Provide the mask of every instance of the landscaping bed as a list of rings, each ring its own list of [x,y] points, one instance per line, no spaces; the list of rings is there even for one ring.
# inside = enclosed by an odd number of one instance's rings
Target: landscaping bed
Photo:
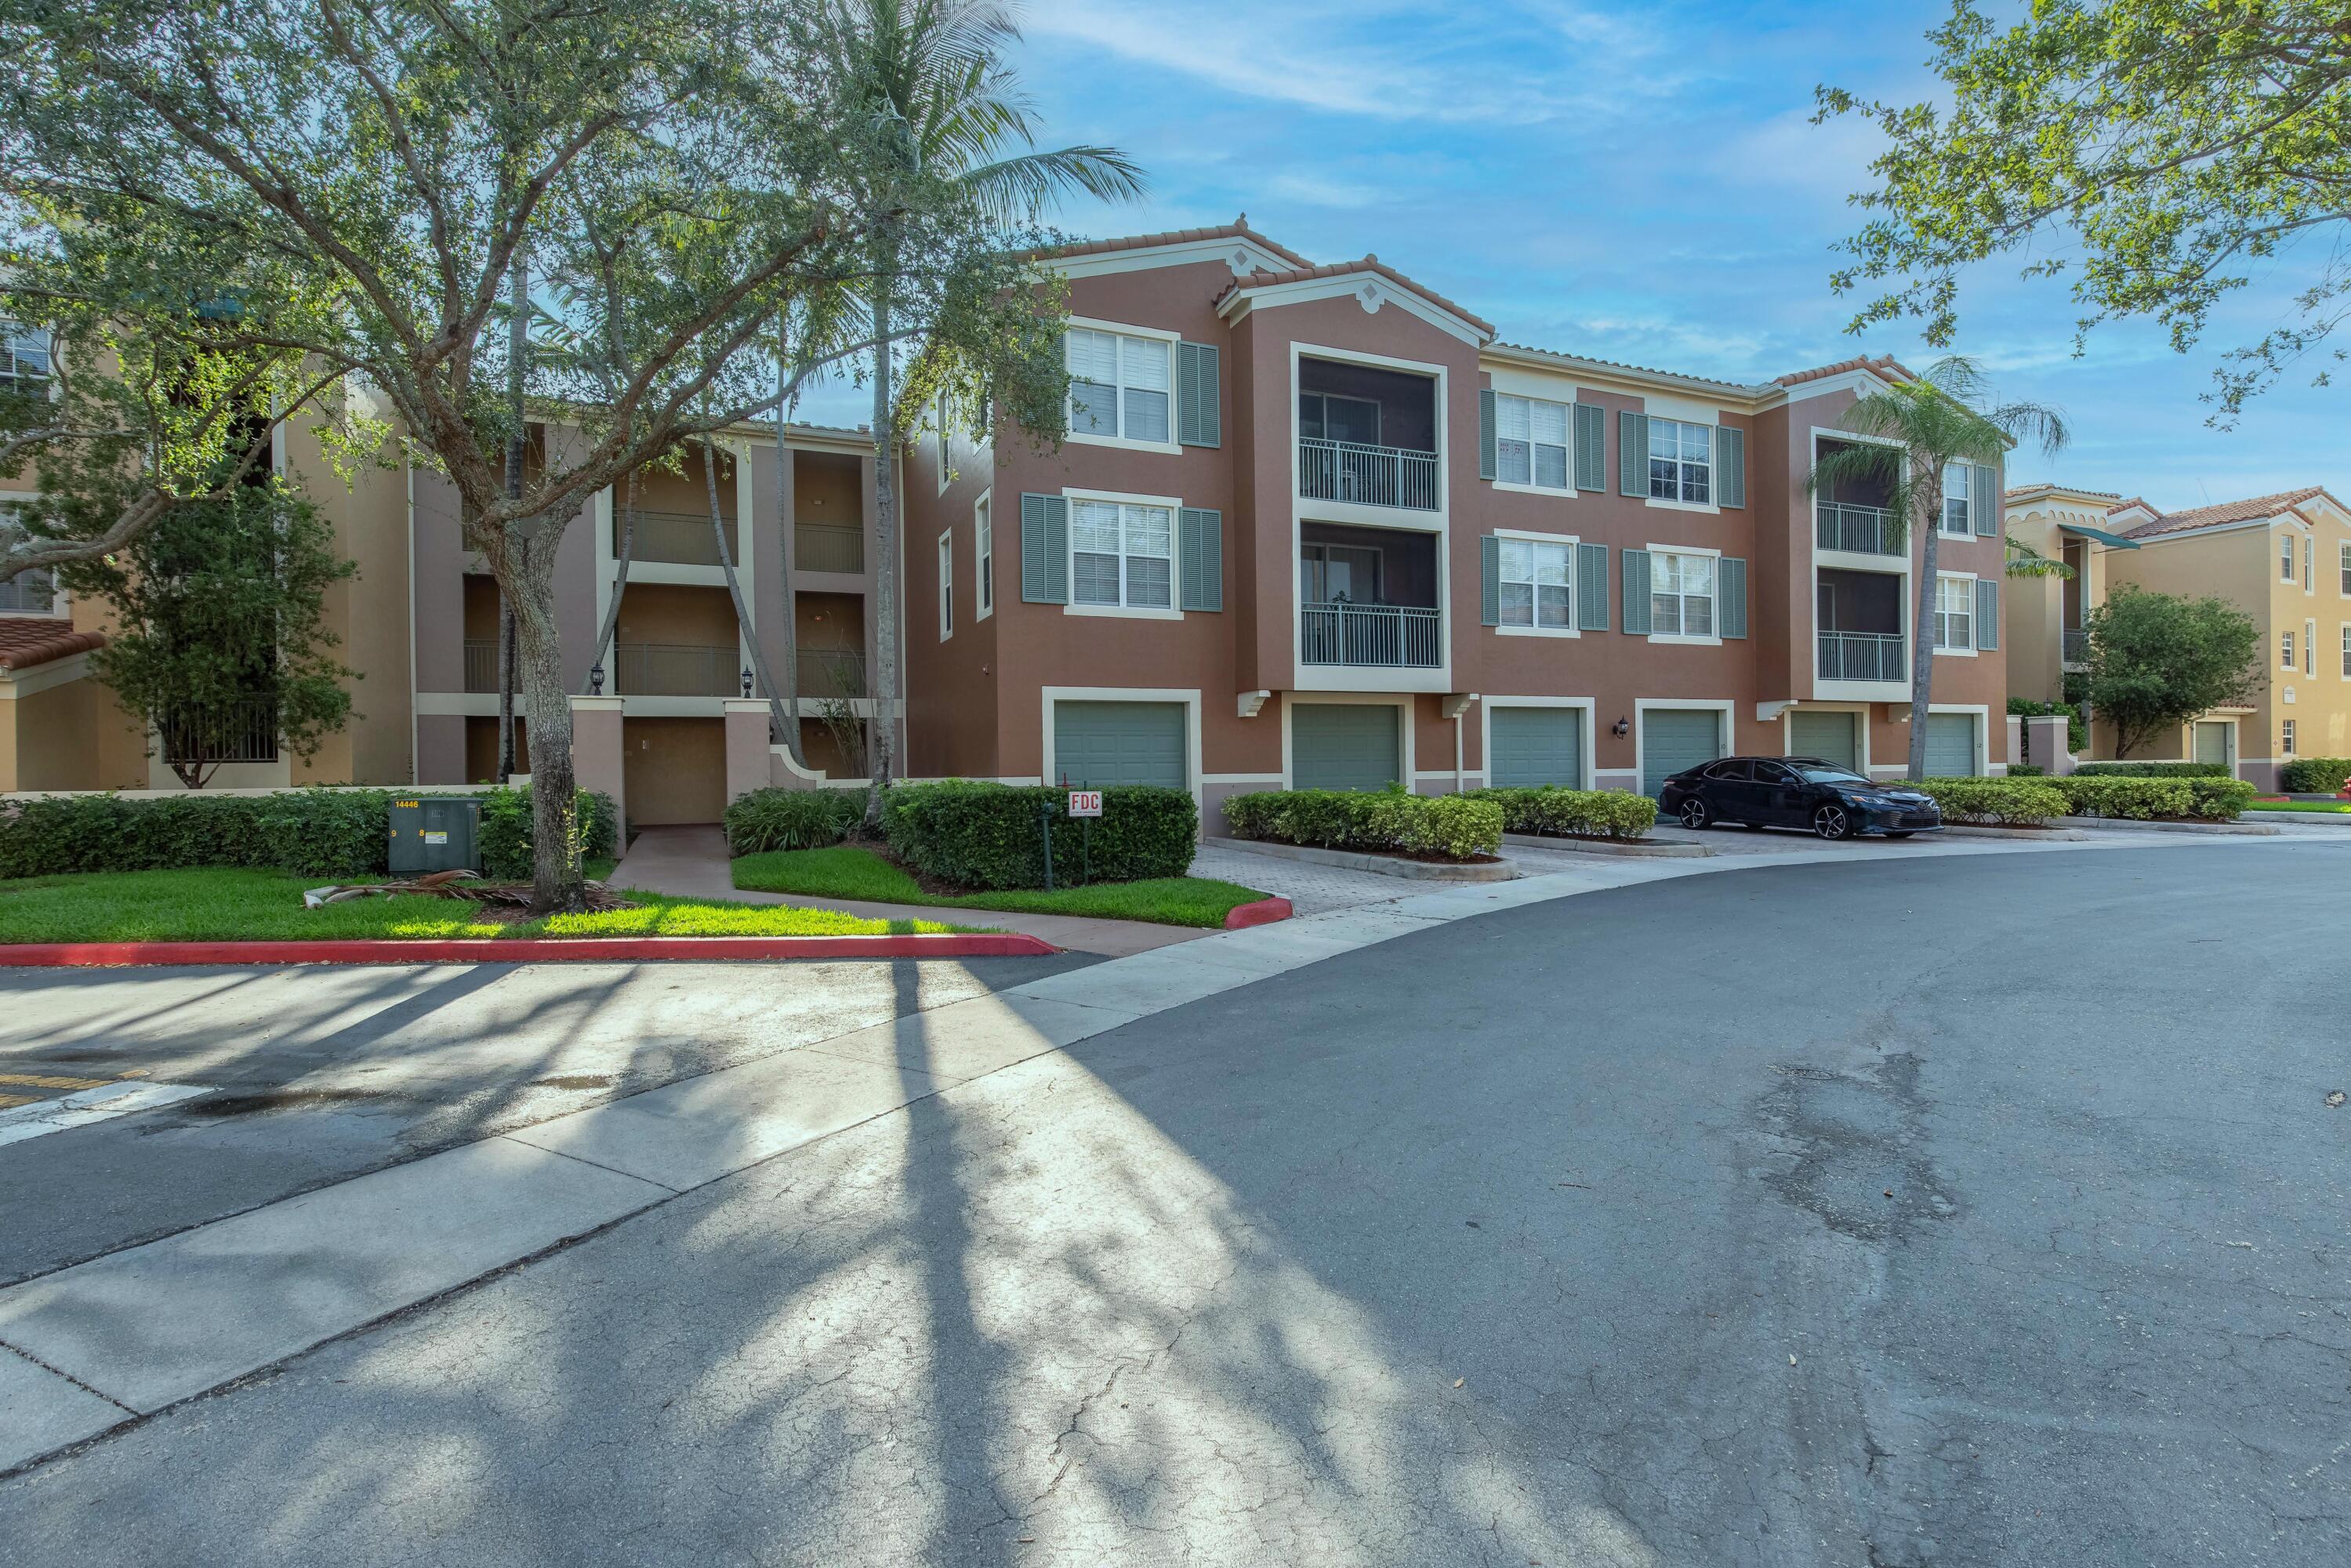
[[[2351,801],[2318,801],[2294,800],[2283,798],[2256,798],[2246,810],[2262,812],[2299,812],[2321,814],[2351,814]]]
[[[1937,800],[1947,821],[1976,826],[2033,827],[2065,819],[2199,826],[2231,822],[2253,800],[2253,786],[2231,779],[2202,777],[2176,778],[2095,776],[1998,778],[1980,777],[1929,779],[1915,786]]]
[[[1505,824],[1504,809],[1497,802],[1467,795],[1419,796],[1393,786],[1383,792],[1307,789],[1258,791],[1228,798],[1222,808],[1233,838],[1304,848],[1366,853],[1395,860],[1451,864],[1490,863],[1498,860]]]
[[[856,901],[1132,920],[1182,926],[1222,928],[1233,909],[1266,899],[1264,893],[1223,881],[1185,875],[1043,888],[1008,888],[976,891],[909,868],[884,851],[867,845],[841,844],[821,848],[751,853],[733,861],[733,885],[741,890]]]

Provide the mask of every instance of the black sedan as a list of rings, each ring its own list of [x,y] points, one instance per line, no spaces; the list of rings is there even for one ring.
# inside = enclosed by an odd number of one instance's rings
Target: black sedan
[[[1938,806],[1931,798],[1907,785],[1877,783],[1843,766],[1815,758],[1725,758],[1667,778],[1660,793],[1661,812],[1695,830],[1719,822],[1808,829],[1823,839],[1840,840],[1868,832],[1897,839],[1942,827]]]

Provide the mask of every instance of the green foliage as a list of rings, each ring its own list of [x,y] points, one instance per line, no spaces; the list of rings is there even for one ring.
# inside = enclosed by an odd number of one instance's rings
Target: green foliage
[[[2067,749],[2076,756],[2088,748],[2087,727],[2077,702],[2048,703],[2011,696],[2006,706],[2009,715],[2029,717],[2064,716],[2067,721]]]
[[[2115,726],[2117,751],[2126,755],[2215,707],[2242,703],[2259,683],[2262,668],[2260,632],[2249,614],[2216,595],[2189,599],[2119,584],[2085,618],[2089,644],[2088,702],[2094,712]]]
[[[1657,802],[1646,796],[1622,790],[1584,790],[1556,787],[1535,788],[1497,788],[1469,791],[1470,799],[1493,800],[1503,809],[1505,831],[1530,834],[1634,840],[1647,836],[1657,816]]]
[[[1067,791],[1049,787],[1016,787],[984,781],[948,780],[894,787],[884,793],[883,833],[895,855],[916,873],[956,886],[977,890],[1043,887],[1046,863],[1041,820],[1050,823],[1053,880],[1057,886],[1183,876],[1191,863],[1197,839],[1197,810],[1189,792],[1150,786],[1114,786],[1103,790],[1103,815],[1088,828],[1067,814]]]
[[[2005,776],[2009,778],[2042,778],[2049,776],[2046,769],[2037,765],[2016,763],[2011,763]]]
[[[1186,876],[1056,887],[1050,894],[1040,889],[1006,889],[964,895],[931,894],[903,869],[873,851],[855,844],[747,855],[732,862],[734,886],[743,889],[847,900],[1070,915],[1220,929],[1232,908],[1267,896],[1256,890],[1217,880]]]
[[[2287,793],[2331,794],[2339,791],[2351,778],[2351,758],[2304,758],[2286,763],[2280,771],[2281,789]]]
[[[333,529],[314,504],[277,483],[240,487],[227,498],[174,504],[119,551],[62,567],[59,578],[69,590],[103,596],[112,610],[116,629],[92,659],[98,673],[126,708],[161,733],[201,742],[183,748],[165,742],[165,761],[189,788],[201,788],[218,766],[203,740],[232,737],[254,723],[256,710],[274,723],[281,746],[306,758],[347,721],[353,705],[345,683],[360,678],[329,653],[340,641],[321,624],[327,589],[354,575],[355,564],[335,555]]]
[[[2068,797],[2055,787],[2056,780],[1982,777],[1928,778],[1915,786],[1936,800],[1947,821],[1970,823],[2023,826],[2041,825],[2069,811]]]
[[[1383,791],[1291,790],[1261,791],[1228,798],[1223,805],[1228,824],[1236,837],[1320,847],[1404,852],[1462,861],[1499,852],[1505,812],[1499,802],[1476,795],[1419,796],[1393,786]]]
[[[260,795],[187,795],[131,799],[117,795],[45,796],[0,804],[0,878],[227,866],[286,871],[308,877],[355,879],[386,875],[390,806],[397,792],[373,789],[314,788]],[[530,875],[531,820],[527,792],[500,789],[483,791],[482,847],[486,875],[520,881]],[[616,852],[615,820],[611,798],[581,792],[584,858],[610,859]]]
[[[2256,788],[2249,782],[2233,779],[2192,779],[2188,781],[2192,795],[2191,812],[2196,816],[2219,820],[2233,820],[2252,806],[2258,795]]]
[[[851,835],[863,815],[866,791],[860,789],[790,789],[773,788],[750,791],[731,802],[725,810],[724,825],[731,853],[737,856],[771,852],[804,850],[840,843]]]
[[[2226,764],[2187,761],[2152,761],[2132,762],[2103,761],[2079,764],[2072,777],[2084,778],[2105,777],[2175,779],[2228,779],[2233,776]]]
[[[1972,0],[1959,0],[1930,38],[1936,101],[1902,105],[1865,101],[1844,89],[1819,89],[1819,119],[1855,112],[1873,121],[1886,146],[1870,165],[1878,184],[1855,199],[1873,215],[1842,248],[1855,259],[1832,278],[1838,291],[1876,286],[1847,329],[1917,316],[1929,344],[1949,344],[1958,330],[1958,276],[1968,267],[2010,252],[2027,255],[2026,277],[2066,276],[2082,313],[2074,342],[2108,318],[2148,317],[2165,326],[2176,350],[2190,349],[2226,295],[2277,272],[2265,262],[2294,239],[2308,240],[2315,275],[2252,315],[2297,314],[2224,358],[2212,396],[2227,420],[2297,356],[2319,350],[2340,319],[2351,268],[2343,249],[2345,150],[2351,142],[2351,45],[2339,5],[2266,0],[2047,0],[1993,17]]]
[[[2194,798],[2188,780],[2155,778],[2085,777],[2075,775],[2052,781],[2068,801],[2068,814],[2137,820],[2154,820],[2189,816]]]

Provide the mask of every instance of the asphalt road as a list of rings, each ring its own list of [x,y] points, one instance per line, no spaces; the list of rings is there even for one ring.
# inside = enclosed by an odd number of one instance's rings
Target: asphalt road
[[[2252,843],[1761,869],[1635,886],[1453,924],[1228,992],[917,1102],[0,1485],[0,1541],[35,1563],[1335,1564],[2339,1565],[2351,1558],[2351,1109],[2325,1103],[2351,1077],[2341,1040],[2351,845]]]

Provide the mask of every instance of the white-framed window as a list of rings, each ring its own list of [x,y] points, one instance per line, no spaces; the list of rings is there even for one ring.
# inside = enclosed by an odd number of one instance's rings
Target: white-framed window
[[[2341,628],[2342,661],[2342,677],[2351,681],[2351,623],[2346,623]]]
[[[1499,538],[1499,625],[1563,632],[1573,628],[1573,572],[1576,546],[1573,541],[1541,541],[1505,535]]]
[[[1570,448],[1573,412],[1568,403],[1499,393],[1496,398],[1496,442],[1497,481],[1564,492],[1571,488]]]
[[[2314,664],[2317,622],[2314,620],[2306,620],[2304,625],[2303,654],[2304,658],[2303,673],[2307,676],[2314,676]]]
[[[0,614],[19,614],[50,616],[65,613],[66,604],[57,587],[54,568],[28,570],[0,584]],[[13,506],[0,499],[0,549],[9,548],[22,533],[16,521]]]
[[[1936,649],[1943,651],[1972,651],[1975,646],[1973,620],[1976,582],[1972,577],[1938,577],[1937,586],[1934,633]]]
[[[1173,343],[1167,340],[1072,326],[1066,333],[1067,365],[1071,378],[1069,427],[1071,434],[1157,444],[1173,441],[1171,420]]]
[[[2287,756],[2294,755],[2296,748],[2295,721],[2292,719],[2284,719],[2282,725],[2282,746],[2283,753]]]
[[[2302,585],[2306,594],[2314,591],[2314,538],[2306,537],[2303,542],[2303,566]]]
[[[2351,598],[2351,543],[2345,543],[2339,547],[2339,591],[2344,597]]]
[[[1942,507],[1938,526],[1940,533],[1949,536],[1967,537],[1972,534],[1970,483],[1970,469],[1967,464],[1952,463],[1945,466],[1942,481]]]
[[[2280,580],[2291,584],[2294,580],[2294,542],[2291,534],[2281,534]]]
[[[1711,503],[1712,427],[1651,416],[1648,422],[1650,497],[1701,504]]]
[[[0,321],[0,393],[26,396],[47,396],[53,371],[52,340],[45,331],[17,328]]]
[[[1650,555],[1652,622],[1652,636],[1712,637],[1715,633],[1716,557],[1708,555],[1652,551]]]
[[[2290,672],[2295,668],[2294,646],[2294,634],[2291,629],[2281,632],[2281,668]]]
[[[992,491],[981,495],[975,503],[976,576],[977,606],[975,619],[987,619],[993,612]]]
[[[937,493],[943,496],[951,486],[950,456],[951,442],[949,424],[950,401],[947,393],[942,391],[935,399],[934,415],[936,423]]]
[[[1075,498],[1071,504],[1071,577],[1072,602],[1079,605],[1167,610],[1173,608],[1172,554],[1175,518],[1172,509],[1162,506]]]
[[[954,613],[952,546],[952,533],[951,529],[940,533],[937,542],[938,573],[939,638],[943,642],[952,637],[954,628]]]

